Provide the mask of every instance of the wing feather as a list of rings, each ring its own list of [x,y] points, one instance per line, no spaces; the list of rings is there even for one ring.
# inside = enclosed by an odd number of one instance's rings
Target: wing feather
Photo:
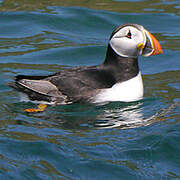
[[[63,95],[59,92],[59,91],[55,85],[48,81],[44,80],[32,80],[26,79],[22,79],[18,81],[17,82],[17,83],[24,87],[32,90],[41,94],[51,96],[58,97]]]

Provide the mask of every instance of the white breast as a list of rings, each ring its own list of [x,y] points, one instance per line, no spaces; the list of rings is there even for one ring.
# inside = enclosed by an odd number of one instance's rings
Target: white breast
[[[143,83],[140,71],[137,76],[131,79],[121,83],[118,83],[112,86],[111,88],[103,89],[98,93],[94,99],[94,103],[98,103],[116,101],[129,102],[136,101],[142,99],[144,91],[143,88]]]

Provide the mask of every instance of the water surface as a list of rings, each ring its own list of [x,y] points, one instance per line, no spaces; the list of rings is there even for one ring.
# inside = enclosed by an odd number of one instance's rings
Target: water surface
[[[0,1],[0,74],[1,78],[0,85],[0,121],[1,125],[0,132],[0,175],[1,179],[101,179],[180,179],[180,116],[179,112],[180,108],[180,61],[179,57],[180,49],[180,2],[176,0],[136,0],[76,1],[30,1],[26,2],[21,0]],[[39,75],[51,74],[65,68],[86,65],[95,65],[103,62],[109,37],[114,28],[127,22],[141,24],[159,39],[164,51],[164,55],[139,59],[140,67],[143,75],[145,90],[145,96],[142,101],[131,103],[112,103],[101,106],[97,106],[77,104],[63,106],[49,107],[45,112],[34,114],[28,114],[24,112],[25,108],[36,107],[31,103],[19,102],[18,93],[6,86],[7,82],[12,81],[13,77],[18,74]]]

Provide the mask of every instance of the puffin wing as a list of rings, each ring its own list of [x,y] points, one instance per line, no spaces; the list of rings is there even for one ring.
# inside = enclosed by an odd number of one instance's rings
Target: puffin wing
[[[44,95],[51,96],[59,96],[63,95],[61,94],[56,86],[47,80],[46,79],[47,77],[51,77],[49,76],[31,76],[19,75],[14,78],[15,82],[12,83],[8,83],[9,86],[21,92],[25,92],[25,94],[28,90],[31,91]]]
[[[46,80],[36,80],[26,79],[22,79],[16,82],[16,83],[24,87],[25,88],[26,88],[38,93],[49,96],[58,97],[62,95],[59,91],[57,87],[53,84],[50,82]]]
[[[43,101],[49,103],[53,103],[65,104],[67,99],[67,97],[61,93],[55,85],[47,80],[46,78],[52,76],[29,76],[19,75],[15,77],[15,82],[8,83],[9,86],[24,94],[26,94],[29,100],[34,101]]]

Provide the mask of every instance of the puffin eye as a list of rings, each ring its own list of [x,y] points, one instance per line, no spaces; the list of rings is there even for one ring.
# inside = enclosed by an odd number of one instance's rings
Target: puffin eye
[[[131,39],[132,33],[131,35],[130,29],[126,36],[127,38]]]

